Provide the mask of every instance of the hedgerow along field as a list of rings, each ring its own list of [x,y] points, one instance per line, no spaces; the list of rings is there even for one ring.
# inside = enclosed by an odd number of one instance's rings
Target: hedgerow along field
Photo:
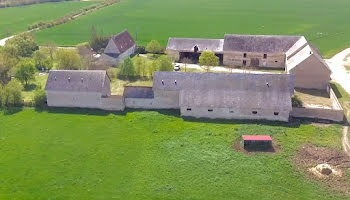
[[[72,46],[89,40],[90,28],[93,24],[105,35],[115,34],[125,29],[129,30],[136,40],[136,30],[138,34],[138,44],[145,45],[152,39],[157,39],[165,46],[169,37],[222,38],[225,33],[250,34],[275,34],[304,35],[321,50],[325,56],[330,56],[350,45],[350,28],[349,24],[350,14],[350,0],[297,0],[291,1],[271,0],[267,1],[255,0],[242,1],[238,0],[167,0],[126,0],[109,7],[100,10],[63,25],[58,26],[51,29],[40,31],[36,35],[40,43],[47,41],[55,41],[58,45]]]
[[[321,146],[326,146],[341,149],[341,125],[335,125],[320,127],[308,124],[297,124],[226,121],[182,119],[175,111],[132,111],[112,113],[89,110],[59,109],[41,110],[27,109],[22,110],[11,109],[2,111],[0,115],[0,162],[1,180],[0,191],[2,199],[264,199],[268,200],[275,199],[346,199],[342,194],[331,191],[320,182],[312,181],[297,171],[291,160],[301,144],[308,142]],[[270,134],[284,148],[281,152],[274,154],[247,155],[232,149],[233,142],[243,134]]]
[[[27,26],[39,21],[49,21],[63,16],[72,12],[83,8],[96,3],[91,1],[87,2],[85,1],[83,2],[76,1],[72,2],[46,3],[26,6],[5,8],[0,8],[0,38],[4,38],[8,36],[7,32],[11,35],[19,33],[27,30]]]

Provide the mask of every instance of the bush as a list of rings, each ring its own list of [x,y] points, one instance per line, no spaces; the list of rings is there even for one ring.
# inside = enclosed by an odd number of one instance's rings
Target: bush
[[[75,50],[65,49],[61,49],[57,51],[56,55],[58,63],[58,69],[65,70],[79,70],[81,67],[81,60],[80,56]]]
[[[42,107],[46,106],[47,102],[47,98],[46,95],[45,90],[41,89],[37,89],[36,91],[35,89],[34,96],[34,106],[38,107]]]
[[[107,70],[107,75],[109,76],[110,80],[112,80],[116,79],[116,73],[115,68],[110,68],[108,69]]]
[[[292,106],[295,107],[302,107],[303,106],[303,102],[301,100],[297,95],[293,95],[292,98]]]
[[[146,47],[146,51],[150,53],[157,53],[157,54],[161,53],[162,49],[161,45],[160,44],[157,40],[153,40],[149,42]]]
[[[117,78],[125,79],[132,78],[137,75],[136,74],[135,70],[134,65],[130,57],[128,57],[125,59],[124,60],[122,64],[121,62],[120,69],[117,76],[119,77]]]
[[[22,85],[19,81],[15,80],[11,80],[5,87],[3,90],[2,95],[2,105],[9,106],[21,106],[23,102],[22,95],[23,86]]]

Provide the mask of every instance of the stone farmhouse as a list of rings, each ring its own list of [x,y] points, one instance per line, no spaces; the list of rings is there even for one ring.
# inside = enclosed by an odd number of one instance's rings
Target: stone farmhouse
[[[136,44],[130,34],[127,30],[126,30],[114,36],[109,40],[108,44],[105,49],[103,54],[101,55],[100,62],[101,62],[106,65],[111,66],[116,66],[120,64],[123,60],[124,58],[129,56],[135,53],[136,49]]]
[[[319,51],[309,42],[302,36],[278,36],[256,35],[242,35],[226,34],[224,39],[203,39],[181,38],[169,38],[166,52],[179,61],[186,57],[190,58],[196,63],[200,55],[203,51],[212,51],[218,56],[221,64],[232,67],[253,67],[262,68],[283,69],[288,73],[295,75],[295,87],[326,90],[330,80],[331,71],[328,66],[324,61]]]

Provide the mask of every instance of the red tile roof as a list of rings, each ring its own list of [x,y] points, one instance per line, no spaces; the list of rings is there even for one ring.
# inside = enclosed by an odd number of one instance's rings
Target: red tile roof
[[[242,138],[243,136],[243,140],[248,141],[272,141],[272,138],[268,135],[243,135]]]

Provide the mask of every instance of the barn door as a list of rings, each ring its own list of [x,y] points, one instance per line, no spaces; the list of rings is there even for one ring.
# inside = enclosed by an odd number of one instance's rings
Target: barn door
[[[251,58],[251,66],[255,67],[259,67],[259,59],[257,58]]]

